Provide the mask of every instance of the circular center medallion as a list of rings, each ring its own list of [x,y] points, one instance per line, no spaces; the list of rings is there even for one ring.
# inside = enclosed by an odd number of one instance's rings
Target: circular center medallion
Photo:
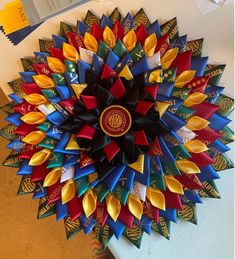
[[[113,105],[108,107],[102,112],[102,113],[100,117],[100,125],[104,133],[112,137],[119,137],[127,133],[131,126],[131,122],[132,122],[130,113],[124,107],[117,105]]]

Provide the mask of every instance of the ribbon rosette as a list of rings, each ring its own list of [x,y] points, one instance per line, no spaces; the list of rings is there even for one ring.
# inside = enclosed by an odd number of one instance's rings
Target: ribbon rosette
[[[1,130],[1,134],[11,141],[8,146],[13,151],[3,164],[19,168],[17,175],[23,175],[18,194],[34,193],[33,198],[40,199],[38,219],[55,214],[58,220],[64,219],[68,239],[83,229],[86,234],[93,230],[104,248],[113,234],[118,238],[122,235],[139,248],[143,232],[150,234],[152,228],[168,239],[170,235],[170,221],[176,222],[177,217],[196,224],[196,204],[202,202],[201,197],[220,198],[214,180],[219,178],[218,171],[232,167],[232,162],[224,153],[230,149],[226,145],[233,141],[233,135],[227,125],[230,121],[227,117],[233,108],[233,100],[222,94],[223,87],[217,86],[225,66],[208,64],[208,57],[201,57],[203,39],[187,41],[187,35],[179,36],[175,18],[159,26],[158,20],[151,24],[142,8],[133,18],[130,14],[123,18],[117,7],[109,17],[103,15],[101,20],[89,11],[84,21],[78,21],[76,28],[61,22],[61,35],[53,35],[53,40],[40,40],[40,51],[32,58],[23,58],[22,63],[25,71],[20,73],[21,78],[9,83],[16,93],[9,95],[12,102],[1,109],[9,114],[6,120],[12,124]]]

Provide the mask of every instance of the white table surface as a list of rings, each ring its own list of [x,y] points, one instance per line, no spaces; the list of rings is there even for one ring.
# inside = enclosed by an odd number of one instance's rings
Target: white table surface
[[[117,6],[124,15],[129,11],[137,12],[143,6],[151,21],[154,21],[157,17],[162,23],[176,16],[177,17],[179,30],[181,35],[188,34],[188,40],[204,37],[204,48],[203,55],[209,55],[211,62],[226,63],[227,66],[221,81],[221,85],[226,87],[225,92],[228,96],[233,96],[233,55],[233,5],[229,4],[203,16],[194,0],[137,0],[133,1],[121,0],[115,0],[111,1],[91,1],[79,7],[64,13],[47,21],[17,46],[11,45],[7,39],[0,33],[0,86],[6,91],[8,91],[6,82],[11,81],[19,76],[17,72],[22,70],[19,58],[26,56],[32,56],[32,52],[38,50],[38,43],[37,39],[40,37],[50,37],[52,33],[58,32],[59,28],[59,23],[61,20],[76,24],[77,19],[84,18],[88,9],[90,9],[100,16],[104,12],[108,14]],[[232,170],[221,172],[221,179],[216,181],[216,183],[221,195],[221,200],[211,199],[206,199],[202,205],[198,205],[198,226],[185,222],[180,221],[176,224],[172,223],[171,237],[170,242],[152,231],[152,236],[144,235],[140,251],[123,238],[118,241],[113,238],[110,243],[110,247],[112,251],[117,258],[127,259],[133,259],[139,256],[143,259],[145,258],[168,259],[184,259],[188,258],[195,259],[232,259],[233,257],[233,187],[234,179]],[[234,152],[229,152],[231,158]],[[6,1],[2,0],[0,6]]]

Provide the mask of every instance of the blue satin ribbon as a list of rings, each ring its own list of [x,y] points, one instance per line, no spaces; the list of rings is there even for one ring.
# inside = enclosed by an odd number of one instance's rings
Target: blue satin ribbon
[[[81,60],[80,59],[77,63],[78,65],[79,77],[79,81],[82,85],[82,83],[86,83],[86,71],[91,69],[90,65],[85,62]]]
[[[15,114],[12,114],[5,118],[6,121],[18,127],[22,124],[22,120],[20,120],[20,119],[22,115],[18,113],[13,113]]]
[[[171,44],[171,48],[178,48],[179,53],[180,52],[182,52],[186,51],[187,47],[187,35],[183,35],[183,36],[176,38]]]
[[[211,85],[206,88],[204,93],[207,94],[207,101],[211,103],[215,103],[219,96],[220,96],[224,89],[224,87],[220,86]]]
[[[53,123],[54,125],[59,126],[66,121],[66,119],[60,112],[56,111],[53,112],[48,115],[47,116],[47,120]]]
[[[57,90],[59,94],[62,99],[62,100],[66,100],[70,98],[71,96],[70,91],[68,87],[69,86],[56,86],[56,90]]]
[[[162,117],[162,120],[169,125],[172,130],[175,131],[176,131],[186,125],[186,122],[179,117],[167,111],[166,111]]]
[[[55,48],[59,48],[61,49],[63,48],[63,44],[64,42],[66,43],[68,42],[67,39],[61,36],[56,35],[52,34],[52,37],[54,45]]]
[[[60,139],[55,148],[54,151],[57,152],[65,154],[75,154],[73,155],[79,154],[79,151],[77,150],[67,150],[65,149],[69,140],[71,136],[72,135],[68,132],[65,132]]]
[[[119,181],[120,185],[127,189],[127,190],[131,191],[134,181],[135,172],[134,169],[131,168],[127,166],[124,171],[122,175],[119,179]]]
[[[24,82],[29,83],[35,82],[34,81],[32,76],[36,75],[36,73],[31,71],[27,71],[25,72],[19,72],[19,73],[21,77],[24,81]]]
[[[200,174],[197,175],[199,179],[201,182],[213,180],[220,179],[220,178],[219,174],[215,171],[211,165],[209,165],[207,166],[199,169],[201,170]]]
[[[146,56],[143,57],[132,66],[131,69],[130,69],[133,76],[134,77],[143,73],[147,72],[149,69],[149,68]]]
[[[170,97],[174,86],[173,82],[172,84],[168,83],[160,83],[162,84],[158,84],[158,88],[157,93],[164,96]]]
[[[29,161],[28,159],[25,159],[22,164],[17,173],[17,175],[31,175],[33,171],[33,166],[28,165]]]
[[[80,34],[82,36],[86,35],[85,34],[86,31],[87,33],[87,25],[84,23],[78,20],[77,23],[77,30],[76,30],[78,34]]]
[[[24,102],[22,101],[24,100],[17,95],[15,94],[11,94],[7,96],[11,99],[11,100],[17,104]]]
[[[159,156],[151,156],[150,159],[150,174],[163,174],[163,170],[160,160]]]
[[[36,60],[38,64],[42,64],[47,63],[47,58],[49,55],[49,53],[45,52],[34,52],[34,55]]]
[[[36,187],[34,191],[33,199],[36,199],[44,197],[47,195],[47,188],[44,188],[41,183],[36,183]]]
[[[166,208],[166,210],[164,211],[159,209],[159,216],[161,216],[168,220],[173,221],[171,222],[177,223],[177,210],[175,209]]]
[[[162,139],[164,138],[159,138],[159,142],[163,155],[164,160],[167,161],[173,161],[174,163],[175,159],[171,152],[170,153],[170,149],[167,146],[164,140]]]
[[[170,109],[178,108],[183,104],[183,100],[178,98],[169,97],[162,95],[158,94],[157,97],[157,101],[164,102],[172,101],[174,103],[172,104],[168,107],[168,111]]]
[[[110,28],[114,27],[113,26],[113,24],[111,20],[105,15],[103,15],[100,21],[100,27],[105,28],[107,26]]]
[[[210,122],[209,127],[217,131],[219,131],[223,128],[228,124],[232,121],[231,120],[225,117],[218,114],[219,113],[214,113],[209,119]]]
[[[96,220],[90,217],[91,218],[86,218],[85,214],[84,216],[83,214],[79,219],[82,227],[85,233],[85,234],[89,234],[95,226],[96,224]]]
[[[66,156],[65,154],[65,159],[64,166],[73,166],[78,164],[79,155],[78,157],[78,155],[73,155],[67,154]]]
[[[201,199],[200,195],[199,195],[197,190],[184,190],[184,194],[191,202],[196,203],[203,203],[202,199]]]
[[[67,85],[73,84],[77,84],[79,83],[78,78],[78,74],[76,73],[66,72],[64,73],[67,83],[69,84]]]
[[[150,235],[151,234],[151,230],[152,220],[147,217],[143,215],[142,216],[140,220],[134,219],[134,224],[138,226],[145,232]]]
[[[62,131],[57,127],[53,125],[53,127],[52,125],[46,133],[47,136],[57,140],[59,140],[63,134],[63,131]]]
[[[132,29],[134,25],[134,20],[131,14],[129,12],[125,17],[122,22],[122,26],[125,28],[129,27],[128,28],[128,31]]]
[[[24,143],[22,141],[18,140],[14,140],[10,142],[7,146],[7,148],[11,149],[15,151],[21,151],[24,145]]]
[[[149,35],[153,33],[155,33],[157,37],[158,38],[159,38],[163,35],[161,35],[161,31],[160,26],[158,20],[157,20],[154,22],[149,26],[147,30]]]
[[[49,98],[50,102],[55,103],[60,103],[62,100],[59,96],[55,96],[57,97]]]
[[[115,71],[118,73],[123,69],[125,65],[128,65],[130,67],[133,63],[133,62],[132,58],[128,52],[124,54],[123,58],[122,58],[120,63],[118,67],[116,67]]]
[[[119,61],[119,57],[112,51],[110,50],[106,60],[106,63],[110,68],[114,69]]]
[[[58,221],[64,218],[68,215],[68,207],[67,203],[63,204],[62,205],[61,200],[58,200],[56,203],[56,217],[57,221]]]
[[[196,70],[195,77],[200,77],[204,75],[204,72],[207,64],[208,58],[209,57],[192,57],[191,60],[191,64],[190,69],[192,70]]]
[[[211,152],[215,153],[214,152],[214,148],[217,152],[222,153],[224,153],[230,150],[230,148],[217,139],[218,140],[216,140],[210,144],[208,146],[210,150],[208,151],[210,155]]]
[[[126,167],[125,165],[122,165],[117,167],[109,174],[108,175],[108,176],[103,179],[103,182],[109,187],[110,191],[112,191],[124,171]]]
[[[90,165],[80,168],[77,166],[76,165],[75,171],[74,180],[76,180],[84,176],[86,176],[90,174],[95,172],[96,170],[94,166],[93,165]]]
[[[118,220],[114,221],[109,217],[108,216],[107,223],[111,229],[116,238],[118,239],[120,238],[122,234],[125,229],[125,225],[123,224]]]

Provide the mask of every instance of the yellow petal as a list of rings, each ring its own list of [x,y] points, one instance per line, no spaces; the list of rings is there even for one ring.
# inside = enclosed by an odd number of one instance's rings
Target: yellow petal
[[[37,93],[34,93],[24,96],[24,99],[29,103],[33,105],[40,105],[48,102],[46,98],[42,95]]]
[[[184,194],[184,192],[182,184],[176,179],[175,178],[175,177],[171,175],[167,175],[165,176],[164,177],[164,178],[166,186],[171,192],[179,194]]]
[[[36,145],[38,144],[45,138],[46,134],[42,131],[33,131],[31,132],[25,136],[22,140],[24,142],[32,145]]]
[[[147,57],[151,57],[154,54],[157,43],[157,38],[155,33],[152,33],[152,34],[148,36],[145,40],[143,48],[144,52]]]
[[[184,71],[178,76],[177,77],[175,81],[174,85],[179,88],[183,87],[184,85],[192,80],[196,72],[195,70],[187,70],[189,71]]]
[[[200,153],[208,150],[207,146],[205,144],[198,140],[191,140],[187,141],[184,145],[184,147],[185,147],[187,151],[194,153]]]
[[[146,195],[148,199],[153,206],[158,208],[162,210],[165,210],[165,198],[163,194],[159,189],[151,187],[148,187],[146,193]]]
[[[35,152],[29,162],[29,165],[34,166],[38,166],[42,164],[48,160],[49,160],[49,159],[51,155],[52,151],[48,149],[42,149],[42,150],[36,153]]]
[[[173,48],[169,50],[162,56],[161,61],[161,65],[164,70],[169,68],[171,64],[174,60],[176,57],[178,53],[178,48]]]
[[[126,48],[129,52],[136,46],[137,40],[136,34],[134,30],[135,29],[131,29],[125,36],[124,35],[123,42]]]
[[[153,83],[154,82],[158,83],[162,83],[162,71],[161,69],[157,69],[157,70],[152,71],[149,76],[149,83]]]
[[[106,198],[106,203],[107,211],[111,218],[115,221],[116,221],[120,213],[121,209],[121,204],[119,200],[111,194],[109,194]]]
[[[196,92],[190,95],[185,99],[184,104],[187,107],[191,107],[191,106],[199,104],[203,102],[207,97],[207,95],[199,92]]]
[[[103,32],[103,38],[105,43],[112,49],[115,47],[116,43],[116,39],[114,34],[112,30],[107,26],[106,26]]]
[[[75,196],[76,192],[76,188],[73,180],[71,179],[69,180],[68,180],[62,188],[61,192],[61,196],[62,204],[64,204],[71,200]]]
[[[84,196],[83,199],[82,203],[83,207],[86,217],[87,217],[91,216],[96,209],[97,203],[97,197],[92,190],[93,189],[91,189],[87,191]]]
[[[39,112],[30,112],[21,117],[21,120],[26,123],[29,124],[39,124],[43,123],[46,119],[45,115],[43,113]]]
[[[75,63],[76,63],[79,58],[79,55],[75,47],[69,44],[64,42],[63,45],[63,56],[67,59]]]
[[[133,163],[128,165],[130,167],[139,172],[143,174],[144,166],[144,155],[143,154],[139,155],[139,156],[136,162]]]
[[[167,109],[170,105],[169,103],[161,102],[156,102],[155,105],[155,110],[159,112],[160,118],[161,118],[166,111]]]
[[[55,83],[53,79],[46,75],[34,75],[33,78],[37,85],[41,88],[50,88],[55,87]]]
[[[87,84],[71,84],[71,86],[73,89],[73,90],[75,93],[78,99],[80,99],[80,96],[81,94],[87,86]]]
[[[98,50],[98,45],[97,41],[95,37],[89,33],[86,32],[84,38],[84,44],[87,49],[92,51],[96,53]]]
[[[180,170],[181,171],[188,174],[193,174],[200,173],[200,170],[196,164],[188,160],[184,159],[180,160],[177,160],[176,163],[177,166]]]
[[[143,205],[138,197],[134,196],[133,194],[129,194],[129,196],[127,202],[129,210],[132,214],[133,215],[138,219],[140,220],[143,213]]]
[[[76,135],[72,134],[66,146],[65,150],[81,150],[81,149],[77,143],[76,138],[75,140],[75,136]]]
[[[43,186],[46,187],[50,186],[54,184],[60,179],[61,175],[61,168],[59,167],[55,167],[57,168],[53,168],[46,176],[43,183]]]
[[[133,78],[133,76],[128,66],[129,65],[125,65],[121,71],[120,70],[119,76],[125,78],[127,80],[132,80]]]
[[[186,127],[192,131],[201,130],[207,127],[210,123],[210,122],[198,116],[192,116],[192,117],[188,119]]]
[[[62,61],[57,58],[51,57],[47,57],[47,62],[50,69],[55,73],[64,73],[66,70],[64,63],[62,63]]]

